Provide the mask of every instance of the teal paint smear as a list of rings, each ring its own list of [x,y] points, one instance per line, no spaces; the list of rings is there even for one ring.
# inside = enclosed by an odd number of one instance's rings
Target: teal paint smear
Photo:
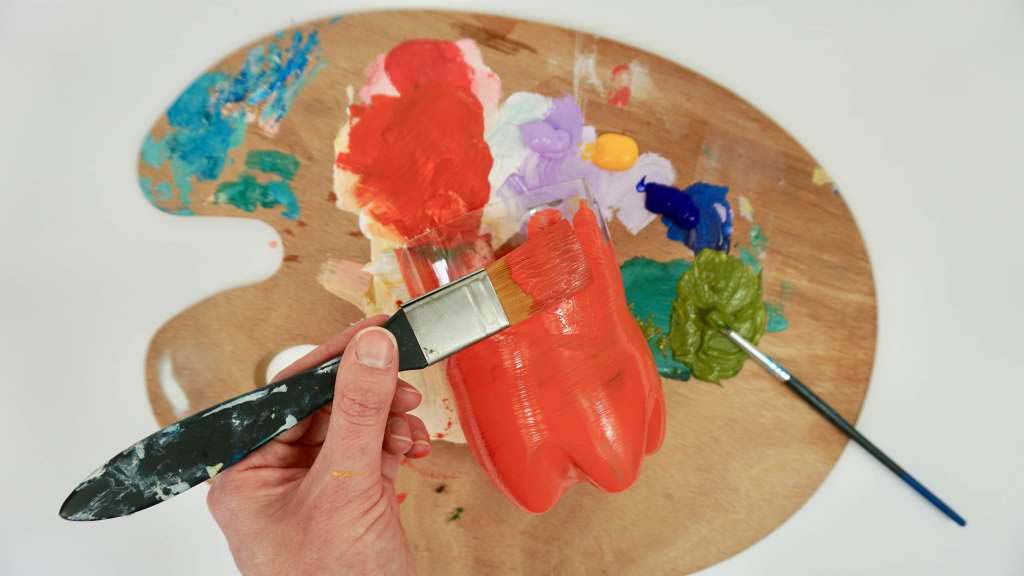
[[[247,155],[245,161],[246,168],[250,170],[255,170],[275,174],[290,182],[299,168],[299,161],[295,156],[282,152],[274,150],[252,150]]]
[[[257,118],[264,129],[272,132],[284,118],[301,90],[323,65],[318,35],[315,31],[306,36],[298,30],[292,34],[290,45],[281,46],[287,41],[283,32],[268,44],[253,48],[240,69],[234,74],[215,72],[203,74],[181,93],[166,113],[170,130],[164,138],[146,137],[140,155],[146,165],[158,169],[166,164],[170,165],[173,184],[178,193],[179,208],[173,209],[157,204],[156,200],[173,201],[173,190],[169,198],[164,198],[164,189],[158,189],[159,196],[154,195],[151,185],[144,190],[148,200],[162,210],[180,214],[192,214],[191,192],[196,181],[213,181],[219,178],[225,166],[231,163],[229,152],[244,143],[246,127],[251,118]],[[290,187],[277,185],[267,192],[286,208],[286,214],[297,214],[298,207]]]
[[[740,247],[739,252],[739,257],[744,263],[756,272],[760,272],[762,268],[758,258],[749,250],[745,247]]]
[[[156,194],[157,198],[161,200],[170,200],[172,196],[172,190],[170,182],[160,182],[155,186]]]
[[[683,381],[690,379],[690,368],[673,357],[665,339],[669,329],[672,303],[676,296],[676,288],[680,278],[691,266],[689,262],[684,260],[676,260],[661,262],[641,257],[635,257],[624,262],[620,268],[627,300],[632,313],[640,325],[656,363],[660,375],[669,378]]]
[[[155,199],[167,200],[171,198],[172,194],[171,186],[169,182],[160,182],[154,187],[150,178],[143,176],[139,178],[139,183],[145,197],[155,206],[162,211],[168,213],[178,215],[194,215],[190,208],[181,208],[173,209],[164,207],[157,203]]]
[[[764,234],[761,225],[754,225],[750,231],[749,237],[751,245],[755,253],[759,256],[763,255],[767,251],[768,242],[767,238]]]
[[[152,182],[150,178],[143,176],[139,176],[139,184],[145,196],[150,202],[155,204],[153,197],[153,193]]]
[[[784,315],[782,304],[777,304],[765,301],[765,306],[768,317],[766,332],[773,333],[781,332],[787,329],[790,324]]]
[[[290,185],[290,181],[298,170],[301,163],[293,155],[273,150],[252,150],[246,155],[245,164],[248,170],[242,173],[238,180],[223,182],[217,187],[214,197],[215,204],[230,204],[247,212],[253,212],[258,208],[268,208],[283,207],[282,216],[294,220],[300,216],[300,208],[297,199]],[[278,179],[262,182],[257,178],[257,174],[272,174]]]
[[[331,25],[338,23],[342,18],[341,16],[337,16],[335,17],[334,17],[329,20],[329,24],[333,24]]]

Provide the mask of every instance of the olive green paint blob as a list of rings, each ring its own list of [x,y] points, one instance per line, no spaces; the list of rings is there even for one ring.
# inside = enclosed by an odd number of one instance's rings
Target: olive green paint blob
[[[620,268],[628,304],[646,339],[660,375],[664,377],[679,380],[689,380],[691,371],[688,366],[674,358],[667,340],[672,303],[676,297],[676,289],[681,277],[690,267],[690,263],[684,260],[675,260],[662,262],[636,256],[624,262]]]
[[[718,251],[704,250],[696,258],[690,270],[683,275],[678,284],[677,296],[672,305],[668,343],[676,359],[689,365],[695,378],[715,383],[734,376],[740,371],[747,356],[720,331],[726,327],[733,329],[755,345],[766,330],[767,312],[764,305],[761,276],[738,258]]]

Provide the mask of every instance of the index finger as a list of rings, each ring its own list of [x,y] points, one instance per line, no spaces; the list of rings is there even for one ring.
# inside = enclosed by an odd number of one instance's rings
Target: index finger
[[[281,380],[322,364],[333,358],[340,356],[354,335],[364,328],[371,326],[380,326],[389,318],[382,314],[369,317],[353,324],[343,331],[331,337],[311,351],[284,369],[274,377],[273,382]]]

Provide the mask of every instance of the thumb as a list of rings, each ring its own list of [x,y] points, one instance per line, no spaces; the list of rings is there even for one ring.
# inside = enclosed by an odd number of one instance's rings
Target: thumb
[[[360,331],[346,348],[337,375],[330,423],[318,461],[322,460],[332,469],[363,478],[380,478],[383,439],[397,383],[398,354],[394,335],[381,327],[371,327]]]

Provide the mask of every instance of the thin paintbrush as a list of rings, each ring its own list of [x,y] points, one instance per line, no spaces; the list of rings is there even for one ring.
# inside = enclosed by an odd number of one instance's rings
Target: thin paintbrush
[[[122,451],[79,484],[63,503],[59,515],[68,520],[98,520],[122,516],[153,506],[215,476],[332,400],[339,358],[311,370],[223,402],[164,428]],[[568,221],[562,221],[531,235],[527,243],[486,267],[404,304],[384,325],[395,337],[399,348],[399,370],[421,369],[528,317],[548,305],[566,299],[589,283],[591,278],[582,249]]]
[[[734,330],[722,330],[725,335],[774,376],[785,384],[841,431],[861,446],[952,520],[961,526],[966,526],[966,520],[925,487],[859,432],[827,403],[815,394],[777,362],[759,350]]]

